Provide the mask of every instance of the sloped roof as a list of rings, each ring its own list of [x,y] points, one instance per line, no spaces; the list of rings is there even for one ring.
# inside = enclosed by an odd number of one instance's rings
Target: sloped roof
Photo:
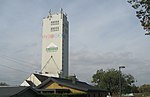
[[[31,89],[31,87],[24,87],[21,86],[17,87],[0,87],[0,97],[9,97],[15,95],[24,91],[28,89]]]
[[[32,81],[26,80],[26,81],[31,87],[35,87],[36,86]]]
[[[42,75],[38,74],[33,74],[42,82],[48,79],[50,77]]]
[[[63,78],[59,78],[51,77],[49,78],[37,87],[39,89],[41,89],[45,87],[51,82],[55,82],[61,85],[72,88],[84,91],[105,91],[107,90],[100,89],[90,85],[84,82],[78,81],[76,80],[75,84],[72,80],[65,79]]]

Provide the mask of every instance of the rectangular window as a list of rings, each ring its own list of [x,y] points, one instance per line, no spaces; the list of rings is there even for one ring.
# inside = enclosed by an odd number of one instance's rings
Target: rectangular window
[[[59,25],[59,21],[51,21],[51,25]]]
[[[59,31],[59,27],[51,27],[51,32]]]

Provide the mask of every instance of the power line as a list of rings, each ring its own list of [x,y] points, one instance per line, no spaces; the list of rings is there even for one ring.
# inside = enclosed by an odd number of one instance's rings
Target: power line
[[[35,64],[22,60],[15,58],[13,58],[9,56],[3,55],[1,55],[1,57],[5,57],[11,59],[16,60],[20,62],[27,63],[32,65],[36,65]]]
[[[0,57],[10,61],[12,61],[16,63],[20,63],[19,64],[21,63],[22,65],[29,66],[33,68],[37,68],[34,66],[36,65],[22,60],[16,60],[15,58],[11,58],[7,56],[3,55],[5,56],[0,56]],[[26,65],[28,64],[32,64],[30,65]],[[25,64],[26,62],[27,64]]]
[[[31,72],[27,72],[19,69],[14,68],[1,64],[0,65],[0,66],[4,66],[3,67],[11,69],[22,72],[27,73],[27,74]]]

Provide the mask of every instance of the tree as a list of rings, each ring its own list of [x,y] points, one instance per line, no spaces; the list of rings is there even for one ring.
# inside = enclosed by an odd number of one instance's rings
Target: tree
[[[132,89],[132,93],[139,93],[139,87],[133,84]]]
[[[150,92],[150,84],[145,84],[141,86],[140,85],[139,90],[141,93],[146,92]]]
[[[113,69],[109,69],[105,71],[103,69],[97,70],[96,75],[95,73],[92,77],[92,83],[95,83],[97,87],[109,90],[114,94],[118,94],[119,90],[119,74],[120,74],[119,70],[116,70],[112,68]],[[132,86],[135,84],[133,84],[135,81],[133,76],[129,74],[121,74],[122,91],[124,93],[131,93],[132,91]]]
[[[144,27],[142,28],[148,32],[144,34],[146,35],[150,35],[150,0],[128,0],[128,1],[132,6],[135,10],[136,8],[136,15],[139,19],[141,23],[141,25]]]
[[[0,82],[0,86],[8,86],[8,84],[4,82]]]

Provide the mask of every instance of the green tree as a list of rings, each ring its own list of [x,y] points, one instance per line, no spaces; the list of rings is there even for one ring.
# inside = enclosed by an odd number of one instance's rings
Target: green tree
[[[146,35],[150,35],[150,0],[128,0],[128,1],[132,6],[135,10],[136,8],[136,15],[139,19],[141,23],[141,25],[144,27],[142,28],[148,32],[144,34]]]
[[[114,94],[118,94],[119,90],[119,74],[120,74],[119,70],[111,69],[109,69],[105,71],[102,69],[98,70],[97,69],[96,75],[95,73],[92,77],[92,83],[95,83],[97,87],[109,90]],[[132,91],[132,86],[135,84],[133,84],[135,81],[133,76],[129,74],[121,74],[122,91],[122,92],[127,93],[133,92]]]
[[[150,84],[145,84],[139,87],[139,91],[142,93],[146,92],[150,92]]]
[[[8,84],[4,82],[0,82],[0,86],[8,86]]]
[[[139,93],[139,87],[134,84],[133,83],[132,89],[132,93]]]

